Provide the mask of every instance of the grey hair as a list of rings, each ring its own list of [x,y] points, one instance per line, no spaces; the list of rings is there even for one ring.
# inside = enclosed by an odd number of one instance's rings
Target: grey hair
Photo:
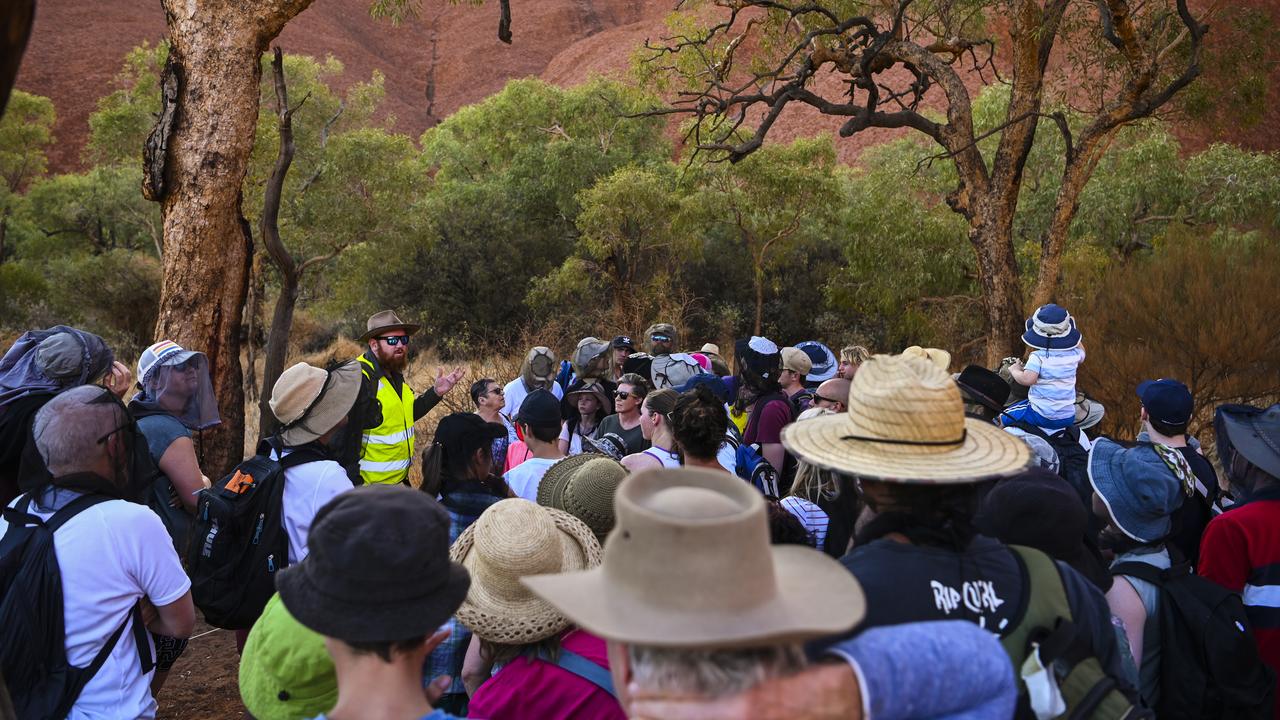
[[[36,415],[32,429],[35,444],[50,473],[55,477],[94,470],[106,447],[97,441],[119,427],[122,420],[119,405],[113,402],[97,402],[107,390],[95,385],[82,385],[59,394],[43,406]]]
[[[806,659],[801,645],[797,643],[749,648],[714,650],[628,646],[628,653],[634,682],[645,690],[662,693],[691,694],[710,699],[743,692],[767,680],[795,673],[805,666]]]

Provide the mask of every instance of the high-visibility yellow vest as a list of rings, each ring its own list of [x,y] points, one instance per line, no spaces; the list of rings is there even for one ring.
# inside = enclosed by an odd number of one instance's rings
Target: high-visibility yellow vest
[[[384,376],[378,379],[376,396],[381,406],[382,423],[375,428],[365,430],[362,439],[362,453],[359,463],[361,477],[366,484],[396,484],[407,478],[414,447],[414,419],[413,415],[414,395],[407,383],[403,383],[399,395],[389,379]],[[362,370],[365,377],[372,377],[373,365],[363,354],[358,360],[365,366]]]

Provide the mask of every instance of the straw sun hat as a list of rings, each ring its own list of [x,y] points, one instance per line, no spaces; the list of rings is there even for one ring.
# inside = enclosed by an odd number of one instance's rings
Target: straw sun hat
[[[988,422],[965,417],[960,391],[950,376],[935,363],[922,357],[877,355],[861,366],[851,383],[846,413],[793,423],[782,430],[782,443],[793,455],[822,468],[885,481],[939,484],[968,483],[1014,475],[1028,466],[1032,456],[1026,444]]]
[[[595,536],[586,524],[564,511],[543,507],[524,499],[512,498],[495,503],[461,534],[450,549],[450,560],[461,563],[471,574],[471,586],[466,599],[456,613],[457,619],[481,639],[498,644],[521,645],[537,642],[556,635],[569,625],[569,620],[548,603],[535,595],[520,583],[520,576],[585,570],[597,566],[601,559],[601,548]]]

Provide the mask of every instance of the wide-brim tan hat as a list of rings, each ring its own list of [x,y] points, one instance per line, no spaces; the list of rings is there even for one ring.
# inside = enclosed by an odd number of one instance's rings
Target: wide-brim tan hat
[[[363,342],[388,331],[397,330],[404,330],[407,335],[412,335],[421,329],[421,325],[402,322],[393,310],[383,310],[367,319],[367,330],[359,339]]]
[[[932,362],[945,372],[949,372],[952,358],[950,352],[939,348],[928,348],[916,345],[907,347],[903,350],[902,355],[907,356],[921,357]]]
[[[1026,444],[992,424],[965,416],[962,397],[956,384],[941,367],[925,357],[876,355],[859,368],[851,383],[847,411],[835,416],[825,416],[789,425],[782,430],[782,443],[793,455],[821,468],[877,480],[911,483],[960,484],[1017,475],[1029,465],[1032,455]]]
[[[720,349],[717,344],[711,343],[705,343],[701,348],[699,352],[706,355],[711,355],[720,356]]]
[[[361,368],[357,361],[349,361],[329,371],[300,362],[284,371],[276,381],[269,404],[272,413],[282,425],[281,440],[286,446],[297,446],[310,442],[324,435],[348,415],[355,402],[361,386]]]
[[[753,647],[804,641],[848,631],[865,616],[865,596],[856,578],[833,558],[806,546],[771,546],[764,498],[753,488],[730,474],[701,469],[648,470],[626,478],[616,496],[617,525],[605,544],[603,564],[589,571],[524,577],[524,583],[580,627],[609,640],[652,647],[718,648]]]
[[[491,506],[459,536],[450,549],[451,560],[462,564],[470,573],[471,585],[465,600],[456,613],[457,619],[481,639],[498,644],[520,645],[537,642],[556,635],[569,626],[569,621],[549,603],[529,591],[519,580],[521,576],[541,573],[578,571],[597,566],[602,558],[599,542],[586,524],[566,512],[518,498],[500,500]]]
[[[567,457],[548,468],[538,486],[537,497],[538,504],[567,512],[586,523],[602,542],[615,525],[614,497],[618,487],[629,473],[622,464],[608,455],[587,452]]]

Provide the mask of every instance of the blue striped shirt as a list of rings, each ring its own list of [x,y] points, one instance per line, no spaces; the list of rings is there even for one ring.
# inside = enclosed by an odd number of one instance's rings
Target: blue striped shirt
[[[1038,374],[1038,379],[1028,390],[1028,400],[1032,409],[1045,419],[1056,420],[1074,417],[1074,406],[1076,395],[1076,375],[1078,366],[1085,358],[1085,351],[1081,346],[1072,349],[1051,351],[1037,350],[1031,353],[1025,369]]]

